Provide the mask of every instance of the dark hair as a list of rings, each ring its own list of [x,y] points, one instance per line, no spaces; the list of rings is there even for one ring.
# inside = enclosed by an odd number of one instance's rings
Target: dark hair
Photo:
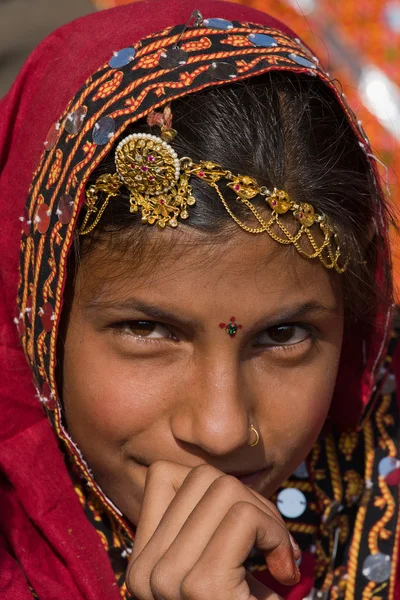
[[[385,211],[384,200],[376,189],[371,167],[337,100],[321,80],[306,75],[274,72],[250,80],[205,90],[172,102],[173,126],[179,133],[171,144],[180,156],[189,156],[195,161],[208,159],[217,162],[234,173],[250,175],[261,185],[285,190],[297,203],[308,202],[324,213],[337,228],[342,245],[351,258],[348,270],[342,276],[346,309],[368,320],[378,301],[391,301],[390,270],[389,258],[384,266],[386,281],[378,290],[375,280],[375,268],[379,247],[385,245],[385,239],[378,234],[370,241],[372,224],[378,213],[378,204]],[[80,254],[90,252],[97,244],[118,232],[134,230],[135,234],[129,237],[133,252],[139,251],[154,228],[141,225],[139,214],[130,214],[128,191],[122,192],[119,197],[113,198],[93,232],[77,241]],[[232,235],[232,227],[236,227],[212,188],[192,177],[196,205],[190,208],[190,218],[178,226],[200,230],[214,236]],[[93,173],[88,185],[94,182],[101,173],[115,171],[112,150]],[[159,134],[159,130],[149,127],[144,120],[125,130],[123,136],[136,132]],[[248,218],[247,209],[236,203],[234,212],[244,219]],[[224,196],[233,199],[228,193],[228,188],[224,188]],[[266,204],[260,197],[260,207]]]

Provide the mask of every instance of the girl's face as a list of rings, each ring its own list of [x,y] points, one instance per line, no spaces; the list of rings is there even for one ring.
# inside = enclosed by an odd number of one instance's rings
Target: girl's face
[[[297,252],[288,252],[266,235],[252,236],[238,230],[228,242],[220,242],[183,227],[178,231],[155,231],[139,264],[127,253],[96,247],[79,267],[67,329],[64,352],[62,397],[69,431],[89,464],[97,481],[107,495],[135,525],[138,520],[147,468],[154,461],[163,459],[191,467],[207,463],[226,473],[243,474],[265,469],[258,491],[267,497],[290,475],[309,452],[325,421],[335,385],[343,333],[343,311],[340,293],[331,276],[318,262],[304,259]],[[261,436],[258,445],[250,447],[249,423],[253,423]],[[230,323],[232,317],[240,327],[235,336],[230,336],[221,325]]]

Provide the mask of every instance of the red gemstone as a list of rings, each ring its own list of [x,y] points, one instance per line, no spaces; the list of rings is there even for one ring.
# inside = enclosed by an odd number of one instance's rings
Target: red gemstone
[[[204,177],[205,173],[204,172],[200,172],[197,174],[201,177]]]
[[[275,199],[272,203],[273,206],[276,206],[277,205],[277,201]]]
[[[150,162],[154,162],[155,159],[154,156],[150,155],[149,154],[148,159]]]
[[[236,317],[231,317],[230,321],[233,323],[234,323],[236,319],[234,318]]]
[[[60,199],[57,212],[60,222],[64,225],[68,224],[71,220],[73,211],[73,202],[72,197],[68,194],[64,194]]]
[[[165,200],[164,199],[160,199],[160,204],[163,205],[165,204]]]
[[[226,324],[224,323],[220,323],[219,326],[222,330],[223,329],[226,327]]]
[[[143,171],[148,171],[148,167],[144,166],[142,166],[141,169]]]
[[[237,192],[240,188],[240,184],[239,186],[238,184],[234,186],[234,188]]]
[[[35,221],[37,229],[42,235],[47,232],[50,222],[50,212],[49,208],[47,204],[43,203],[38,208],[36,212]]]
[[[155,179],[155,177],[154,176],[150,176],[149,179],[150,181],[154,181]]]
[[[50,332],[52,330],[54,321],[52,317],[53,317],[53,309],[50,303],[46,302],[43,306],[41,310],[41,320],[43,327],[46,332]]]
[[[300,219],[303,218],[304,214],[303,216],[303,213],[299,213],[299,217]]]

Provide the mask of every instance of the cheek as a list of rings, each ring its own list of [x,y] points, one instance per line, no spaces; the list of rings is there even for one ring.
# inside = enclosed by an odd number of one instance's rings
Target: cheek
[[[127,441],[150,427],[163,413],[168,403],[164,392],[169,388],[162,376],[154,379],[154,368],[150,369],[148,365],[118,358],[107,350],[107,345],[91,336],[71,333],[66,342],[63,368],[64,380],[63,397],[70,433],[85,453],[85,447],[96,448],[107,445],[120,447]]]
[[[340,353],[340,344],[336,349],[332,348],[327,354],[322,351],[311,365],[282,371],[274,377],[271,375],[267,400],[264,405],[263,418],[265,433],[265,446],[268,455],[270,445],[273,449],[273,459],[276,469],[276,476],[281,481],[289,476],[307,455],[311,449],[323,427],[329,410],[335,386]]]

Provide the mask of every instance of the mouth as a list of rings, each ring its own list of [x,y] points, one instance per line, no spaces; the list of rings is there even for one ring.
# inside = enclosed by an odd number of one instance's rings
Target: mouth
[[[263,489],[266,476],[270,468],[266,467],[266,468],[253,472],[249,473],[238,473],[234,472],[228,473],[234,476],[240,481],[247,486],[256,491],[259,492]]]

